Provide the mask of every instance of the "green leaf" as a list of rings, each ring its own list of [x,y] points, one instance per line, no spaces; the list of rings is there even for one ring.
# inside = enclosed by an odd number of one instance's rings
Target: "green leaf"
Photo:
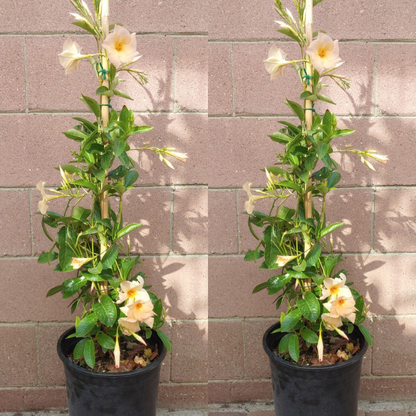
[[[114,93],[117,97],[118,96],[131,100],[133,100],[128,94],[120,90],[114,89]]]
[[[81,339],[76,345],[73,351],[73,353],[74,359],[78,360],[82,358],[84,355],[84,350],[85,344],[88,340],[88,338],[83,338],[85,339]]]
[[[62,286],[63,298],[65,299],[70,297],[76,293],[86,284],[88,280],[84,277],[82,276],[80,277],[73,278],[63,281]]]
[[[296,211],[285,206],[281,206],[283,207],[280,207],[278,212],[277,215],[278,218],[288,221],[289,220],[292,218]]]
[[[92,339],[88,339],[85,344],[84,347],[84,359],[86,363],[90,368],[94,368],[95,362],[95,349],[94,342]]]
[[[91,131],[92,132],[96,130],[97,130],[97,125],[90,121],[83,118],[78,117],[74,117],[73,119],[82,123],[86,129]],[[71,164],[70,166],[72,166]]]
[[[53,295],[62,291],[62,285],[57,285],[59,286],[56,286],[51,289],[47,292],[46,297],[49,297]]]
[[[117,318],[117,309],[112,299],[108,295],[104,295],[100,297],[100,302],[92,305],[95,313],[99,321],[103,323],[106,326],[111,327],[115,322]]]
[[[319,318],[321,309],[319,301],[313,293],[308,290],[304,295],[304,299],[299,299],[296,303],[300,311],[305,318],[311,322],[315,322]]]
[[[306,157],[305,162],[305,169],[310,172],[311,171],[314,169],[317,161],[315,154],[310,154]]]
[[[252,292],[253,294],[258,292],[264,289],[268,288],[268,282],[264,282],[260,284],[255,287]]]
[[[278,346],[279,353],[281,354],[285,353],[288,349],[288,346],[289,340],[292,336],[294,334],[290,333],[285,335],[281,338],[281,339]]]
[[[332,188],[333,187],[339,182],[341,178],[341,174],[338,172],[332,172],[328,179],[327,186],[328,188]]]
[[[160,330],[157,330],[156,332],[159,337],[168,351],[171,352],[171,344],[169,338],[167,337],[165,333]]]
[[[268,136],[269,137],[274,141],[282,144],[286,144],[291,141],[291,137],[284,134],[280,132],[277,132],[273,134]]]
[[[279,252],[278,246],[279,244],[279,237],[277,228],[273,226],[268,226],[265,230],[263,234],[263,240],[265,244],[265,262],[269,268],[270,267],[273,266],[276,262]]]
[[[274,276],[270,278],[269,279],[267,283],[268,287],[268,293],[271,295],[276,293],[282,289],[285,285],[289,283],[292,278],[289,274],[284,274],[286,275],[280,275]]]
[[[117,158],[118,157],[126,150],[126,144],[124,141],[116,139],[114,143],[114,154]]]
[[[103,269],[107,269],[111,268],[115,261],[118,255],[118,249],[116,245],[112,245],[106,252],[102,259]]]
[[[98,194],[99,193],[98,188],[97,186],[93,184],[86,180],[80,179],[72,182],[72,184],[76,185],[80,187],[86,188],[91,190],[96,194]]]
[[[103,93],[108,91],[109,89],[109,88],[105,86],[102,86],[98,87],[96,91],[96,95],[102,95]]]
[[[74,252],[72,248],[76,240],[76,236],[74,232],[71,228],[64,226],[59,231],[57,237],[57,242],[59,246],[59,252],[58,256],[59,260],[59,265],[63,271],[72,270],[71,264],[73,257],[77,257]]]
[[[306,259],[307,262],[312,266],[314,266],[317,262],[321,254],[321,245],[318,243],[316,243],[309,251],[307,254]]]
[[[294,40],[294,41],[299,42],[299,38],[290,30],[288,29],[280,29],[276,31],[279,32],[289,37]]]
[[[340,137],[348,135],[355,133],[355,130],[347,129],[336,129],[334,133],[334,137]]]
[[[86,209],[82,207],[78,206],[76,206],[71,216],[73,218],[78,220],[83,221],[87,219],[91,212],[91,210],[90,209]]]
[[[311,343],[312,344],[317,344],[319,340],[319,338],[317,334],[315,332],[308,328],[304,328],[301,334],[302,338],[307,342]]]
[[[295,102],[288,100],[284,103],[295,113],[293,114],[297,115],[300,120],[300,121],[304,121],[304,111],[303,107],[299,104]]]
[[[82,21],[75,21],[77,22],[72,22],[72,24],[81,28],[93,35],[96,36],[97,36],[97,34],[86,22]]]
[[[124,179],[124,185],[126,188],[134,184],[137,180],[139,176],[138,172],[134,170],[130,170],[126,175]]]
[[[329,97],[326,96],[321,94],[317,94],[318,101],[319,100],[323,101],[329,103],[330,103],[335,105],[336,103],[332,101]]]
[[[320,239],[336,230],[337,229],[345,225],[343,224],[345,223],[334,223],[324,228],[321,232],[319,238]]]
[[[288,344],[288,348],[290,357],[296,362],[299,360],[299,340],[297,334],[293,334],[290,338]]]
[[[55,252],[47,252],[40,255],[37,261],[37,263],[41,264],[44,263],[49,263],[57,259],[58,258],[58,254]]]
[[[88,135],[84,132],[75,129],[71,129],[62,133],[68,138],[77,141],[83,141],[87,136]]]
[[[133,128],[129,131],[130,135],[143,133],[149,131],[153,129],[153,127],[149,126],[133,126]]]
[[[76,335],[79,339],[80,338],[84,337],[90,333],[90,332],[94,327],[98,320],[97,316],[95,312],[92,312],[92,313],[83,318],[78,324],[76,328]]]
[[[133,223],[121,229],[116,235],[114,239],[114,241],[116,241],[138,228],[142,226],[142,224],[140,223]]]
[[[309,98],[309,97],[313,95],[313,93],[309,91],[303,91],[300,96],[301,101],[302,100],[305,100]]]
[[[366,340],[370,346],[371,348],[372,346],[372,337],[369,331],[363,326],[359,325],[358,327],[361,332]]]
[[[115,341],[108,335],[102,332],[101,332],[97,338],[97,340],[98,344],[105,348],[109,350],[113,350],[115,347]]]
[[[302,313],[300,309],[295,309],[284,317],[283,321],[281,322],[281,326],[282,332],[288,332],[295,327],[301,318],[302,317]]]
[[[300,185],[298,185],[290,181],[281,181],[277,183],[279,184],[277,185],[288,188],[293,189],[299,194],[303,194],[303,191]]]
[[[319,142],[317,146],[317,155],[319,159],[322,159],[328,154],[330,147],[327,143]]]
[[[82,95],[81,101],[83,101],[93,112],[98,119],[100,116],[100,107],[97,101],[90,97]]]
[[[315,6],[324,0],[313,0],[313,6]]]
[[[244,261],[254,261],[263,257],[264,253],[262,250],[260,250],[256,249],[247,253],[244,258]]]

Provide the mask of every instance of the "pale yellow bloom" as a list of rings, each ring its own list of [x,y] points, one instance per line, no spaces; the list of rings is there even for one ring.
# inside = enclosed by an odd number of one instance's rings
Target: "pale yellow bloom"
[[[342,296],[348,298],[352,296],[351,290],[345,285],[346,281],[346,276],[341,272],[340,278],[326,278],[323,282],[324,286],[322,289],[322,294],[319,300],[323,300],[329,297],[331,301],[337,298]]]
[[[166,148],[165,154],[169,155],[175,158],[180,161],[185,163],[187,161],[188,157],[186,153],[184,153],[176,152],[175,149],[172,149],[168,148],[167,150]]]
[[[127,304],[135,302],[137,299],[146,297],[150,300],[149,296],[147,292],[143,287],[144,283],[144,279],[140,276],[137,276],[137,281],[122,281],[120,284],[120,288],[119,297],[116,303],[118,304],[122,303],[127,300]]]
[[[46,183],[47,182],[39,181],[36,186],[39,191],[41,192],[42,196],[42,200],[38,202],[38,207],[40,212],[45,215],[48,209],[49,208],[48,203],[50,200],[58,198],[58,196],[48,195],[46,193],[44,187]]]
[[[120,366],[120,347],[118,337],[118,333],[117,331],[116,337],[116,341],[114,350],[115,366],[117,368],[121,367]]]
[[[243,185],[243,191],[244,189],[247,193],[249,198],[249,200],[245,202],[245,209],[248,214],[252,214],[254,207],[254,202],[257,200],[264,198],[263,196],[254,196],[251,192],[251,183],[248,182]]]
[[[85,264],[92,260],[94,258],[74,258],[73,256],[72,260],[71,265],[73,269],[78,269]]]
[[[379,162],[385,164],[386,164],[388,160],[389,160],[387,155],[381,155],[374,153],[376,151],[370,150],[367,151],[367,156],[373,158]]]
[[[58,54],[60,63],[65,69],[65,74],[68,75],[74,73],[78,68],[81,59],[88,57],[86,55],[82,55],[81,52],[82,47],[78,43],[74,42],[69,37],[65,42],[63,46],[63,53]]]
[[[122,333],[127,336],[132,335],[132,333],[138,332],[141,329],[140,324],[137,320],[133,319],[129,319],[124,317],[123,318],[119,318],[118,322],[121,328]]]
[[[270,49],[268,54],[268,58],[264,62],[266,71],[271,74],[271,80],[275,79],[282,75],[285,67],[293,62],[286,61],[286,53],[275,45],[273,45]]]
[[[321,317],[325,327],[328,330],[332,330],[341,326],[342,326],[342,321],[341,316],[337,315],[333,315],[329,313],[323,313]]]
[[[297,257],[298,256],[278,256],[277,260],[276,262],[279,267],[283,267],[284,266],[289,262]]]
[[[324,306],[333,316],[338,315],[345,318],[349,320],[353,323],[355,322],[357,308],[356,310],[355,306],[355,301],[352,296],[348,298],[342,296],[324,304]]]
[[[117,25],[115,25],[114,31],[108,35],[102,44],[102,46],[106,49],[108,58],[113,65],[117,68],[122,64],[129,63],[138,59],[139,55],[137,51],[136,40],[136,34],[134,33],[130,34],[127,29]]]
[[[333,41],[331,37],[323,33],[319,33],[316,40],[312,41],[306,50],[306,53],[310,56],[311,62],[314,68],[320,73],[324,71],[324,70],[328,70],[340,65],[341,60],[339,57],[339,51],[338,40]]]
[[[126,305],[125,307],[121,307],[120,310],[126,315],[127,319],[132,320],[136,320],[143,323],[147,324],[150,328],[153,327],[154,319],[153,304],[150,299],[147,293],[143,297],[141,292],[136,298],[134,302]]]
[[[322,334],[322,330],[320,327],[319,333],[319,337],[317,346],[318,354],[318,358],[321,363],[323,360],[323,352],[324,348]]]

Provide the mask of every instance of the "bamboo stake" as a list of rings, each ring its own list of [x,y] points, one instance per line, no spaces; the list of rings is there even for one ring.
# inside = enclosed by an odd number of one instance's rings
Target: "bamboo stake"
[[[313,0],[306,0],[305,17],[305,27],[308,47],[312,41],[313,37],[313,32],[312,28],[313,22]],[[309,100],[304,100],[305,116],[305,121],[306,129],[309,130],[311,129],[313,121],[313,109],[312,111],[313,102]],[[312,195],[309,191],[304,197],[305,218],[312,218]],[[309,61],[306,64],[306,73],[309,78],[313,75],[313,70],[312,66]],[[305,241],[305,245],[304,249],[305,255],[309,252],[310,248],[311,248],[309,242]],[[306,289],[311,290],[311,279],[306,279],[305,284]],[[313,93],[312,82],[307,82],[307,86],[306,90]],[[309,178],[307,186],[308,188],[312,183],[311,178]],[[307,77],[307,81],[311,80]]]

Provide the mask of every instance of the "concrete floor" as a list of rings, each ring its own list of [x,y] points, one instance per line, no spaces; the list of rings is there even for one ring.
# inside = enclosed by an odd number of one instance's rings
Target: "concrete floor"
[[[274,416],[273,404],[269,402],[267,403],[251,403],[235,404],[213,405],[206,409],[183,410],[158,409],[157,416],[242,416]],[[390,402],[380,402],[372,403],[363,401],[359,403],[359,411],[358,416],[416,416],[416,401]],[[68,416],[67,412],[63,410],[59,411],[53,410],[48,411],[24,412],[0,412],[0,416]]]

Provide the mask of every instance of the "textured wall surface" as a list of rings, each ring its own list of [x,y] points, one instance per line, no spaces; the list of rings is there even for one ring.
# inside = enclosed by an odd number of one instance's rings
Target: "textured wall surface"
[[[126,219],[140,221],[145,225],[132,236],[133,249],[142,254],[144,272],[169,309],[168,329],[173,343],[172,353],[163,364],[160,394],[161,406],[200,407],[207,404],[271,399],[271,386],[267,359],[261,348],[261,335],[277,318],[272,299],[262,292],[253,296],[250,291],[268,275],[242,259],[255,242],[248,231],[244,205],[247,196],[240,187],[249,181],[259,188],[265,183],[261,168],[273,163],[278,146],[267,137],[289,113],[282,102],[297,96],[299,86],[290,68],[283,79],[271,82],[262,62],[274,42],[294,57],[297,47],[277,34],[272,0],[110,0],[111,18],[137,33],[138,49],[143,56],[137,66],[149,73],[149,83],[144,90],[128,80],[124,89],[135,99],[131,104],[138,122],[156,127],[136,142],[149,141],[157,146],[171,146],[189,154],[189,162],[170,171],[151,155],[132,155],[142,167],[138,187],[126,195]],[[332,221],[344,221],[347,225],[334,234],[335,249],[344,253],[346,269],[371,306],[368,326],[374,337],[374,348],[367,353],[363,368],[362,399],[416,399],[416,289],[413,276],[416,264],[416,180],[414,155],[416,120],[416,3],[412,0],[352,0],[345,2],[326,0],[315,8],[314,30],[323,29],[340,42],[340,54],[345,63],[341,72],[351,78],[351,90],[346,94],[332,86],[326,92],[338,103],[335,109],[341,125],[357,130],[355,135],[340,139],[339,146],[376,149],[391,159],[386,166],[377,165],[377,173],[369,171],[355,158],[344,155],[338,159],[344,173],[340,187],[327,206]],[[35,261],[38,255],[49,248],[36,213],[40,195],[35,186],[41,179],[53,188],[61,181],[55,167],[69,160],[73,144],[60,133],[73,126],[72,117],[86,114],[79,94],[93,95],[95,85],[85,62],[78,73],[66,77],[56,57],[69,34],[87,51],[92,42],[70,24],[71,5],[65,0],[0,0],[0,293],[0,411],[11,411],[66,407],[66,398],[62,368],[55,351],[56,339],[73,322],[65,301],[58,296],[45,299],[45,293],[63,277]]]

